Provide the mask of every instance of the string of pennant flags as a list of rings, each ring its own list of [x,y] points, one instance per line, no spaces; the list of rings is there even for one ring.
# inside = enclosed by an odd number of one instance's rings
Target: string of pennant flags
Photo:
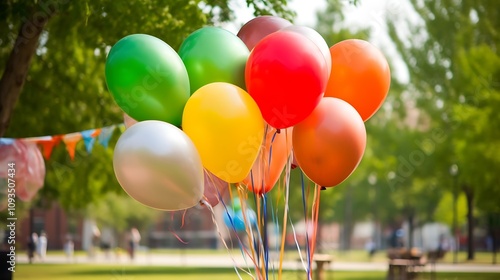
[[[21,138],[0,138],[0,145],[8,145],[17,140],[36,144],[40,149],[45,160],[49,160],[51,156],[53,149],[62,142],[64,143],[71,160],[74,160],[76,147],[79,142],[83,140],[87,153],[91,154],[95,143],[97,142],[104,147],[107,148],[110,140],[115,130],[118,129],[122,132],[126,129],[125,125],[122,123],[99,128],[90,129],[78,132],[74,132],[66,134]]]

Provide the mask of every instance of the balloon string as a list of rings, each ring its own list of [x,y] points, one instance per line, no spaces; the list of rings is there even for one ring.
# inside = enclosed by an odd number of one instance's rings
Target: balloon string
[[[174,222],[174,216],[175,212],[171,212],[170,215],[170,219],[171,223],[170,223],[168,231],[180,242],[185,245],[189,243],[190,242],[183,241],[181,237],[177,234],[172,226],[172,225]],[[182,215],[182,225],[184,225],[184,215]],[[182,229],[182,226],[181,227]]]
[[[187,242],[182,240],[182,238],[176,234],[174,230],[170,229],[169,228],[170,233],[174,234],[173,235],[177,240],[185,245],[190,244]]]
[[[249,219],[247,213],[247,205],[246,203],[247,199],[244,195],[243,193],[243,189],[239,184],[237,189],[238,193],[238,197],[240,200],[241,211],[243,218],[243,223],[245,227],[245,233],[247,234],[248,242],[249,246],[250,244],[250,252],[252,253],[249,253],[247,248],[246,248],[244,243],[240,238],[240,237],[237,233],[236,235],[242,249],[242,253],[244,252],[245,253],[243,257],[248,256],[252,261],[254,265],[254,267],[257,267],[258,262],[255,261],[255,254],[253,246],[251,246],[253,242],[252,237],[253,239],[253,232],[252,227],[249,223]],[[234,230],[236,233],[236,228]],[[260,274],[257,275],[260,276]]]
[[[277,213],[275,213],[275,209],[277,210],[278,208],[273,206],[273,199],[269,199],[270,205],[271,218],[273,223],[274,230],[273,232],[273,236],[277,236],[279,233],[279,222],[277,217]],[[274,261],[271,263],[273,279],[275,278],[276,270]],[[274,248],[278,248],[278,242],[276,237],[275,239]]]
[[[265,256],[265,252],[264,241],[265,237],[264,228],[264,218],[263,216],[261,202],[262,200],[260,195],[255,195],[257,198],[257,203],[256,207],[258,215],[257,214],[259,233],[259,253],[261,263],[259,263],[260,265],[261,272],[263,276],[266,275],[265,268],[265,261],[266,263]]]
[[[264,194],[262,195],[263,207],[263,232],[264,230],[263,239],[264,254],[265,266],[265,271],[266,279],[268,279],[268,272],[269,254],[268,237],[268,233],[267,222],[268,224],[267,217],[267,202],[266,195]]]
[[[257,267],[257,263],[255,262],[255,258],[251,255],[250,254],[244,245],[244,243],[240,238],[236,229],[236,227],[234,221],[230,215],[226,204],[222,201],[221,201],[226,211],[226,215],[228,215],[233,232],[236,233],[236,237],[239,245],[240,251],[247,267],[248,267],[246,259],[247,255],[251,260],[255,267]],[[257,274],[258,277],[261,274]],[[231,241],[232,243],[232,238]]]
[[[250,171],[251,182],[254,190],[253,193],[254,203],[256,207],[257,211],[257,229],[259,233],[258,237],[259,236],[260,238],[260,234],[259,225],[260,225],[259,218],[259,210],[257,206],[258,205],[257,200],[257,196],[255,192],[255,188],[253,174],[253,170]],[[255,254],[257,259],[257,263],[260,263],[260,243],[257,244],[259,245],[254,247],[256,247],[255,250],[256,250]],[[258,241],[254,239],[254,243],[256,243]]]
[[[278,273],[278,279],[281,280],[282,278],[282,272],[283,264],[284,252],[286,235],[287,223],[287,218],[289,210],[289,186],[290,176],[291,158],[289,158],[286,168],[285,175],[285,200],[284,211],[283,226],[281,243],[280,250],[279,268]]]
[[[292,221],[291,217],[289,217],[289,222],[292,230],[295,243],[296,246],[299,254],[299,257],[301,261],[301,263],[305,271],[308,269],[303,257],[300,246],[297,236],[295,228]],[[307,262],[307,259],[306,260]]]
[[[238,243],[240,250],[241,253],[246,263],[245,254],[246,252],[242,242],[241,241],[237,233],[237,231],[235,223],[233,217],[229,214],[229,210],[227,209],[227,205],[223,202],[225,201],[221,201],[222,204],[225,210],[225,215],[227,215],[228,219],[229,220],[231,229],[236,233],[236,238],[237,236]],[[234,246],[234,245],[231,238],[231,244],[233,248]]]
[[[185,241],[175,232],[176,231],[172,228],[172,224],[174,223],[174,213],[176,212],[171,212],[171,223],[168,229],[169,232],[172,233],[175,238],[180,242],[186,245],[189,243]],[[182,225],[184,224],[184,219],[185,211],[183,215],[182,218]],[[186,211],[188,210],[184,210]],[[180,227],[182,228],[182,226]]]
[[[269,167],[268,169],[270,170],[271,163],[272,157],[272,151],[273,145],[275,138],[278,133],[278,131],[276,131],[273,135],[272,140],[271,138],[270,149],[269,154],[268,167]]]
[[[310,279],[311,271],[311,265],[312,265],[309,242],[308,226],[308,222],[307,215],[308,217],[307,204],[307,198],[305,190],[304,173],[303,175],[302,169],[300,173],[301,175],[301,180],[302,200],[304,214],[305,230],[306,255],[307,265],[306,272],[308,276],[308,279]]]
[[[215,213],[212,206],[206,200],[202,200],[201,203],[205,204],[209,209],[211,212],[212,216],[212,220],[216,228],[218,234],[231,259],[233,262],[233,267],[240,280],[243,280],[238,270],[240,270],[244,272],[249,275],[252,279],[255,279],[253,275],[249,272],[237,265],[237,263],[233,257],[228,246],[223,237],[215,217]]]
[[[186,210],[184,210],[182,217],[181,228],[183,228],[185,224],[185,217],[187,212],[187,208]]]
[[[246,204],[247,199],[246,194],[241,186],[239,186],[237,190],[238,190],[238,194],[241,202],[241,204],[243,219],[245,227],[245,230],[247,234],[248,242],[250,248],[251,254],[247,252],[248,255],[251,256],[252,260],[256,259],[255,258],[255,250],[254,252],[255,241],[253,229],[253,225],[250,220],[249,216],[247,214],[247,202]],[[255,265],[259,263],[259,261],[255,262],[254,260],[254,265],[257,272],[258,268],[257,266]]]
[[[316,242],[317,232],[319,213],[319,207],[321,188],[316,183],[315,185],[315,191],[313,203],[313,211],[312,215],[313,223],[313,233],[311,245],[311,260],[314,256],[315,251],[317,243]]]

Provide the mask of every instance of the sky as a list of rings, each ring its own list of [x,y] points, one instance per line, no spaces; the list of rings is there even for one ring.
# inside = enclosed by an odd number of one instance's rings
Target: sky
[[[369,41],[383,51],[393,66],[392,73],[397,79],[403,82],[407,82],[409,75],[405,65],[399,56],[387,33],[385,25],[385,21],[387,17],[408,19],[412,22],[418,22],[418,16],[412,11],[408,0],[358,0],[358,5],[356,6],[348,3],[348,0],[341,0],[345,2],[345,8],[344,12],[345,18],[344,25],[350,26],[354,29],[370,27],[372,31],[372,36]],[[316,22],[316,11],[326,7],[326,0],[290,0],[289,6],[298,13],[294,24],[314,27]],[[246,22],[253,18],[252,12],[246,6],[246,0],[235,0],[232,4],[237,16],[236,21],[224,28],[236,34],[241,26]],[[405,33],[404,28],[401,28],[401,32]]]

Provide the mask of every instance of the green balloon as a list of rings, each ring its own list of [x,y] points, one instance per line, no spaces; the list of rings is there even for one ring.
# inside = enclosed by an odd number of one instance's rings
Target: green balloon
[[[232,207],[234,212],[242,211],[241,210],[241,202],[239,198],[234,198],[232,202]]]
[[[217,27],[204,27],[194,32],[187,37],[182,44],[179,50],[179,54],[187,69],[189,76],[191,90],[191,94],[201,87],[207,84],[215,82],[225,82],[233,84],[245,89],[245,67],[249,54],[249,50],[240,38],[228,31]]]
[[[183,109],[190,95],[189,79],[185,66],[176,52],[167,44],[156,37],[144,34],[135,34],[124,37],[111,48],[106,61],[105,70],[106,82],[113,97],[122,110],[137,121],[152,120],[161,120],[177,126],[181,125]]]

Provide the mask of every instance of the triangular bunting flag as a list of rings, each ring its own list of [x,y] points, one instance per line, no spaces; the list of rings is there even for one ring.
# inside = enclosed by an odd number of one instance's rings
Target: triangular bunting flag
[[[46,136],[22,138],[0,138],[0,145],[9,145],[13,143],[18,139],[28,143],[35,143],[42,152],[45,159],[49,161],[54,147],[59,144],[62,139],[71,158],[73,161],[75,154],[76,144],[83,138],[87,152],[91,153],[97,137],[100,144],[106,148],[108,147],[111,138],[117,125],[111,125],[106,127],[86,130],[81,132],[76,132],[63,135]],[[121,130],[125,129],[125,125],[121,124],[119,126]]]
[[[12,145],[14,143],[15,139],[11,138],[0,138],[0,146],[3,145]]]
[[[98,137],[98,140],[100,144],[106,148],[107,148],[111,137],[112,137],[113,133],[115,129],[115,125],[111,125],[113,126],[104,127],[102,128]]]
[[[94,134],[93,132],[91,136],[95,138],[95,137],[99,136],[101,132],[101,128],[98,128],[94,129]]]
[[[95,137],[100,134],[100,129],[89,129],[91,130],[86,130],[81,132],[81,134],[83,138],[87,152],[90,154],[91,154],[95,141]]]
[[[70,156],[71,160],[74,160],[76,145],[82,138],[82,134],[79,132],[74,132],[76,133],[67,134],[63,136],[63,142],[64,142],[66,146],[66,150],[67,150]]]
[[[53,149],[56,145],[58,145],[61,140],[62,136],[61,135],[57,135],[55,136],[51,136],[33,137],[24,139],[24,141],[35,143],[41,146],[42,152],[43,150],[43,155],[46,160],[49,160],[51,156]]]

